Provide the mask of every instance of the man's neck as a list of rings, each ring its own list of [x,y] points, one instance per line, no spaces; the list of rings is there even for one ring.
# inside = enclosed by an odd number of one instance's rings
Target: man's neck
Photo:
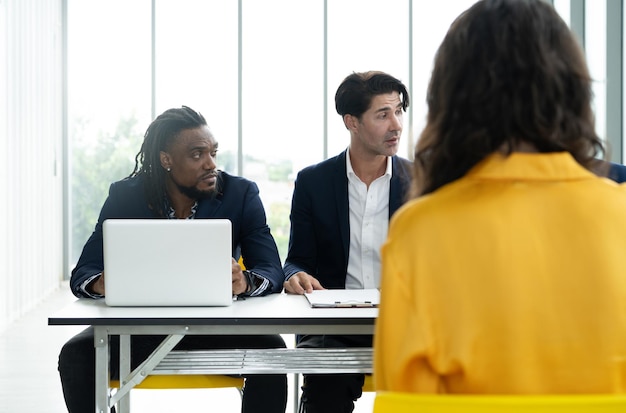
[[[197,200],[190,198],[186,195],[182,193],[173,185],[168,185],[167,189],[167,193],[170,205],[170,206],[175,212],[175,217],[179,219],[184,219],[190,216],[192,211],[192,208],[195,204]]]
[[[387,167],[388,156],[382,155],[362,156],[364,155],[357,153],[350,149],[349,152],[350,162],[355,174],[357,175],[362,182],[366,184],[368,188],[373,181],[385,174]]]

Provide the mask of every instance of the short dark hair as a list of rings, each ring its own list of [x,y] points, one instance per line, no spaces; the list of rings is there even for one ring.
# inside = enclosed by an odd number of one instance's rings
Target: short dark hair
[[[603,144],[595,132],[594,119],[591,107],[592,91],[591,80],[582,50],[573,34],[551,5],[541,0],[483,0],[476,3],[454,21],[437,52],[427,95],[428,110],[427,123],[419,139],[415,153],[415,183],[413,195],[425,194],[461,177],[485,157],[501,148],[508,148],[509,154],[520,141],[530,143],[540,152],[568,151],[585,168],[592,169],[598,164],[597,156],[606,155]]]
[[[156,118],[147,128],[141,148],[135,158],[135,168],[128,178],[142,175],[146,197],[149,205],[158,216],[164,216],[164,203],[166,195],[165,184],[166,173],[160,163],[160,152],[167,150],[176,137],[184,130],[202,127],[207,125],[205,118],[198,112],[186,106],[179,108],[168,109]]]
[[[406,87],[401,81],[390,75],[379,71],[369,71],[360,73],[354,72],[345,78],[337,89],[335,96],[335,106],[337,111],[342,117],[347,114],[360,118],[362,114],[369,109],[373,98],[378,95],[396,92],[400,94],[402,102],[402,108],[405,112],[409,104],[409,96]]]

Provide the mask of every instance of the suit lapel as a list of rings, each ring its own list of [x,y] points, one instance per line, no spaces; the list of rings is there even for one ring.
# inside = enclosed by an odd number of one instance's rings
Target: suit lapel
[[[396,156],[392,156],[392,177],[390,181],[389,208],[389,217],[391,218],[394,212],[402,206],[405,201],[406,194],[410,183],[410,173],[402,162]]]
[[[342,244],[344,248],[347,266],[349,246],[349,217],[348,194],[348,187],[346,167],[346,150],[337,157],[331,177],[334,187],[335,202],[339,219],[339,227]]]
[[[215,217],[218,210],[222,203],[223,202],[218,197],[207,200],[201,200],[198,204],[198,209],[196,217],[200,218],[208,218]]]

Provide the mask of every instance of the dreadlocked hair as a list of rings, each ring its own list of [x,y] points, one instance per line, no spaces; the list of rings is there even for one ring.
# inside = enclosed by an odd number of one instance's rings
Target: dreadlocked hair
[[[205,118],[198,112],[186,106],[167,110],[160,115],[150,124],[145,133],[143,142],[139,151],[135,157],[135,168],[128,178],[139,176],[143,177],[145,195],[149,206],[160,217],[165,217],[164,204],[166,196],[166,170],[161,166],[160,151],[166,151],[177,136],[184,130],[197,128],[208,125]]]

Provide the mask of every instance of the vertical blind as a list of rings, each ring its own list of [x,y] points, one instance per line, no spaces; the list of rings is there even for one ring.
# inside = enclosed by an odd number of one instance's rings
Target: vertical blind
[[[0,179],[0,235],[0,331],[59,287],[62,276],[62,247],[63,233],[62,210],[62,113],[63,103],[62,66],[62,0],[0,0],[0,129],[2,144],[0,154],[3,173]]]

